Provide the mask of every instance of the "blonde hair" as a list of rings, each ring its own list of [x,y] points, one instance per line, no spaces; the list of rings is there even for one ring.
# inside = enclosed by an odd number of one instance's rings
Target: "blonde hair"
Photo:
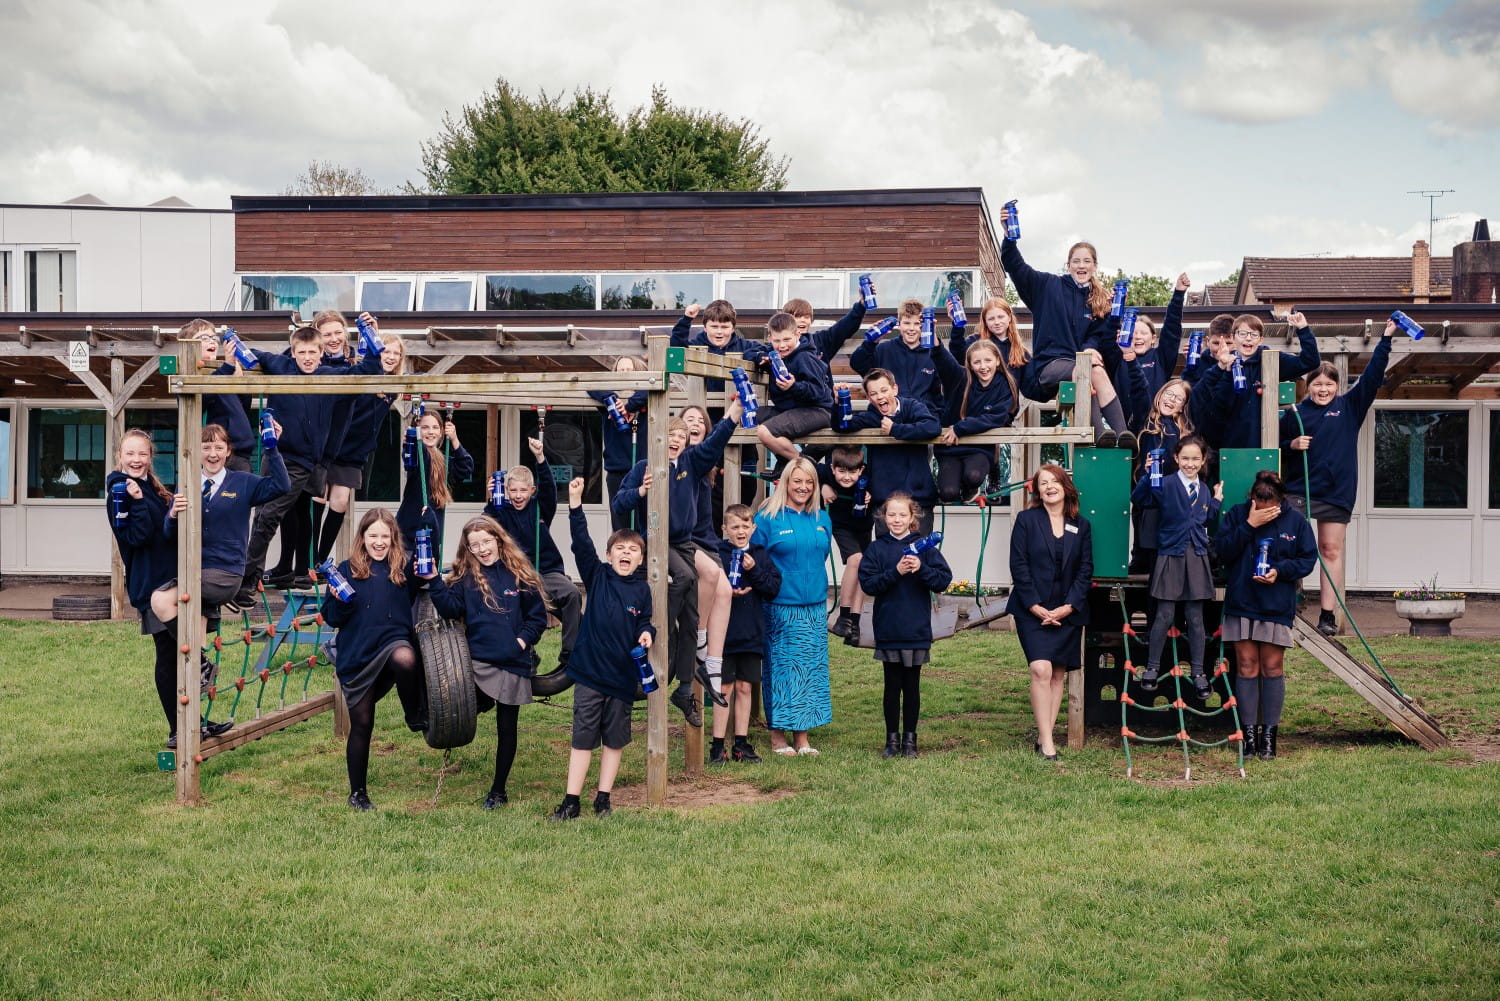
[[[372,508],[362,517],[357,530],[354,548],[348,560],[351,578],[368,579],[371,571],[371,557],[365,547],[364,537],[368,529],[376,522],[384,524],[389,530],[391,537],[391,547],[386,558],[390,582],[398,587],[405,583],[405,570],[406,556],[400,530],[393,515],[385,508]]]
[[[187,322],[179,329],[178,336],[179,340],[196,339],[217,339],[216,327],[209,321],[200,317]]]
[[[1003,298],[991,298],[984,303],[980,312],[980,322],[978,326],[978,339],[983,341],[992,339],[984,319],[991,310],[1000,310],[1008,316],[1007,337],[1008,346],[1003,363],[1008,367],[1018,367],[1025,364],[1030,358],[1017,328],[1017,320],[1012,306]]]
[[[534,487],[536,483],[535,478],[531,470],[523,465],[516,465],[505,472],[505,479],[507,487],[515,486]]]
[[[1105,286],[1098,273],[1099,255],[1093,244],[1085,241],[1078,241],[1069,248],[1065,261],[1070,261],[1074,252],[1080,248],[1087,249],[1094,260],[1095,272],[1091,280],[1091,286],[1088,298],[1088,303],[1091,315],[1096,319],[1105,316],[1110,310],[1113,298],[1112,290]]]
[[[479,516],[469,520],[461,531],[451,571],[446,579],[450,584],[457,582],[466,576],[472,575],[482,595],[486,607],[498,613],[502,610],[483,572],[484,566],[469,549],[469,537],[476,532],[485,532],[496,539],[499,556],[498,562],[517,579],[519,585],[533,590],[542,596],[545,605],[546,601],[539,575],[520,547],[495,520],[487,516]]]
[[[117,445],[116,462],[117,466],[122,465],[123,445],[129,438],[138,437],[146,442],[150,458],[147,468],[145,478],[148,484],[161,499],[170,503],[174,498],[173,493],[165,487],[154,472],[155,444],[149,433],[139,428],[131,428],[123,433]]]
[[[1162,416],[1160,406],[1163,394],[1173,386],[1180,386],[1184,395],[1182,404],[1175,420],[1182,438],[1194,433],[1194,426],[1189,416],[1189,403],[1191,398],[1192,386],[1185,379],[1173,378],[1166,381],[1153,398],[1149,412],[1143,426],[1143,433],[1160,435],[1164,432],[1161,423]]]
[[[804,513],[816,513],[820,508],[820,493],[816,468],[810,460],[804,456],[798,456],[787,464],[771,495],[767,499],[760,511],[768,518],[778,518],[790,504],[788,493],[791,476],[795,472],[803,472],[810,477],[813,484],[813,490],[806,509]]]
[[[433,508],[446,508],[452,500],[452,495],[447,482],[447,463],[440,448],[436,446],[425,446],[418,438],[426,457],[428,469],[428,505]],[[432,410],[424,413],[412,421],[412,426],[419,428],[422,421],[430,417],[437,421],[440,434],[444,429],[444,417],[440,411]]]
[[[385,349],[398,348],[400,352],[401,363],[393,374],[406,374],[409,370],[409,361],[404,340],[398,334],[388,333],[382,333],[380,337]]]

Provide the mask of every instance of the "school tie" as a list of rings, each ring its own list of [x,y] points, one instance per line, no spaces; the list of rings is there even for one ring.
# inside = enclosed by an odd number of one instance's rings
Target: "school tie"
[[[1187,495],[1190,507],[1195,506],[1197,495],[1197,484],[1195,483],[1189,486]]]
[[[205,504],[209,501],[213,491],[213,485],[210,479],[203,480],[202,495],[202,499]]]

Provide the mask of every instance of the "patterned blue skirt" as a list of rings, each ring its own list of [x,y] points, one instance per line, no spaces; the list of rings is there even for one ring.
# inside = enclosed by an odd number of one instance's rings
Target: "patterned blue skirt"
[[[826,607],[821,603],[810,605],[787,605],[768,603],[764,606],[767,654],[762,683],[768,723],[772,729],[805,731],[830,723],[832,719],[829,671]]]

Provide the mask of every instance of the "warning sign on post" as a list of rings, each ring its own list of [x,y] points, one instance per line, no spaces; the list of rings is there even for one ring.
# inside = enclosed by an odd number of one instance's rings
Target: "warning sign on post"
[[[69,341],[68,346],[68,368],[71,373],[89,372],[90,348],[88,341]]]

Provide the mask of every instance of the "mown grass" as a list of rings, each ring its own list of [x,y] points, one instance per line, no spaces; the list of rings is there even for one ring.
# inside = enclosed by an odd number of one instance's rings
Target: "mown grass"
[[[474,744],[458,751],[436,809],[429,807],[441,757],[400,726],[394,699],[378,713],[369,816],[347,809],[342,748],[325,716],[212,760],[204,768],[205,809],[176,808],[171,777],[154,768],[163,727],[150,685],[149,646],[125,624],[0,623],[0,917],[0,995],[9,998],[622,998],[626,997],[1493,998],[1500,995],[1500,778],[1462,749],[1429,754],[1399,740],[1360,699],[1301,653],[1291,657],[1286,757],[1236,778],[1227,753],[1205,754],[1185,785],[1175,751],[1147,750],[1136,760],[1147,781],[1126,780],[1120,746],[1101,731],[1055,766],[1033,756],[1020,653],[1009,634],[968,633],[938,646],[924,688],[923,758],[882,762],[879,671],[866,654],[834,648],[835,723],[816,735],[823,756],[730,769],[728,776],[794,796],[687,811],[626,810],[560,827],[543,820],[561,794],[569,716],[559,707],[526,708],[510,806],[490,815],[476,808],[489,782],[494,740],[488,715]],[[1500,742],[1500,692],[1494,644],[1393,640],[1377,644],[1393,675],[1458,737]],[[644,737],[627,751],[623,783],[643,783]]]

